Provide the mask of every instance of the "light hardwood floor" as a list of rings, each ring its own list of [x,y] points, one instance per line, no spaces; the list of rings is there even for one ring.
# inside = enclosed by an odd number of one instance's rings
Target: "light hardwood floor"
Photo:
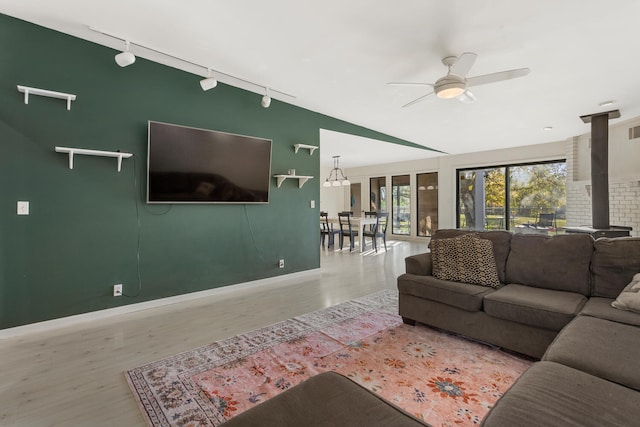
[[[396,289],[396,277],[404,271],[404,257],[426,251],[426,243],[388,241],[388,251],[353,253],[321,249],[321,273],[303,280],[286,280],[256,289],[238,289],[215,296],[61,328],[54,331],[36,333],[0,340],[0,425],[9,427],[72,426],[145,426],[144,422],[123,374],[125,370],[165,357],[289,318],[336,304],[383,289]]]

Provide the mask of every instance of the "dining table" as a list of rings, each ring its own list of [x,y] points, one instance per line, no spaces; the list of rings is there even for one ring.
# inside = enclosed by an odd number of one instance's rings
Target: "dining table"
[[[377,217],[350,217],[350,219],[352,226],[358,229],[360,252],[364,252],[364,230],[365,226],[370,225],[374,225],[377,221]],[[327,221],[331,224],[337,225],[338,231],[340,226],[338,217],[329,217]]]

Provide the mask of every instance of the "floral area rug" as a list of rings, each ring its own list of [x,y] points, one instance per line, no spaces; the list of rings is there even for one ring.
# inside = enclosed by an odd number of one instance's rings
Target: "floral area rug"
[[[319,373],[330,370],[341,373],[419,418],[435,426],[477,425],[493,404],[532,363],[495,348],[419,325],[414,327],[403,324],[397,313],[397,293],[389,291],[383,291],[243,334],[136,368],[125,374],[149,426],[216,426],[236,415]]]

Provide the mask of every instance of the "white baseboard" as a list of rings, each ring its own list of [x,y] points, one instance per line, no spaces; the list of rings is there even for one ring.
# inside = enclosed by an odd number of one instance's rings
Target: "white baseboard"
[[[254,289],[281,284],[286,284],[292,281],[318,276],[320,272],[320,268],[299,272],[231,285],[185,294],[148,301],[107,309],[40,322],[0,330],[0,340],[22,336],[28,334],[46,332],[86,322],[104,319],[124,314],[150,309],[212,296],[221,295],[248,289]]]

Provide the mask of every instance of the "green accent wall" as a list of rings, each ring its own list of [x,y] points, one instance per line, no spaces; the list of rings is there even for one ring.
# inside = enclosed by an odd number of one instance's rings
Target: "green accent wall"
[[[293,143],[320,145],[318,129],[323,128],[405,145],[424,147],[275,100],[269,109],[261,108],[259,95],[222,84],[206,93],[200,89],[198,76],[138,58],[134,65],[121,69],[114,63],[114,50],[38,26],[0,14],[0,301],[0,329],[317,268],[320,264],[318,210],[309,208],[311,199],[319,206],[319,153],[294,152]],[[299,189],[296,180],[286,180],[279,189],[272,178],[269,205],[146,205],[147,120],[177,124],[273,139],[271,174],[284,173],[290,168],[315,177]],[[131,152],[135,157],[123,160],[121,173],[116,172],[116,159],[75,155],[73,171],[68,168],[68,155],[54,152],[55,146]],[[68,112],[64,100],[33,96],[25,106],[24,95],[16,90],[18,84],[78,95]],[[30,201],[30,216],[17,216],[16,201]],[[123,282],[125,297],[112,297],[112,285]],[[285,269],[276,268],[280,257],[286,259]]]

